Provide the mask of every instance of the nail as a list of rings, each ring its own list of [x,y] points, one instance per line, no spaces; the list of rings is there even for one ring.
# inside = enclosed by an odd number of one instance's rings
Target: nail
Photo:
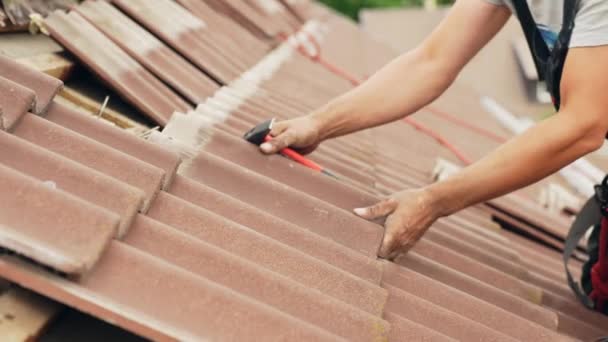
[[[354,211],[354,213],[360,216],[362,216],[366,215],[367,211],[367,209],[365,208],[356,208],[352,211]]]

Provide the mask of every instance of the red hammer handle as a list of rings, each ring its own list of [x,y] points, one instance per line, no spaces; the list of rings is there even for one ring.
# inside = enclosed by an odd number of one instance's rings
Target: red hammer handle
[[[292,149],[288,148],[285,148],[280,151],[280,153],[289,158],[307,167],[320,172],[324,170],[320,165],[305,157]],[[270,135],[265,136],[265,141],[268,141],[272,139]]]
[[[284,148],[286,149],[281,150],[281,154],[282,154],[297,162],[314,170],[318,171],[322,171],[323,169],[321,166],[309,159],[303,156],[297,152],[289,148]]]

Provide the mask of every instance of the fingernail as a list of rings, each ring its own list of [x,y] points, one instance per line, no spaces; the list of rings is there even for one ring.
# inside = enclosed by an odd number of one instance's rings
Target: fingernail
[[[366,209],[364,208],[356,208],[352,211],[354,211],[354,213],[360,216],[362,216],[366,214]]]
[[[267,143],[264,143],[260,145],[261,150],[265,152],[270,152],[272,148],[271,144]]]

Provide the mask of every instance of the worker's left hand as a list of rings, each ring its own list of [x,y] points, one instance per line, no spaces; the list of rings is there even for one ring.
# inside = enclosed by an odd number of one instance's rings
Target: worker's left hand
[[[354,209],[355,214],[363,218],[370,220],[386,217],[385,226],[385,232],[382,245],[379,251],[379,257],[391,260],[397,257],[399,253],[405,253],[422,237],[427,230],[439,217],[437,208],[434,204],[433,196],[425,189],[418,189],[399,192],[389,197],[370,207]]]

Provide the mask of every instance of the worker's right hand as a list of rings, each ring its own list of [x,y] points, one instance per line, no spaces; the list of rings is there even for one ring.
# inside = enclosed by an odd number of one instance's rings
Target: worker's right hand
[[[320,143],[320,133],[319,125],[316,120],[310,115],[304,116],[289,120],[275,122],[270,133],[273,139],[260,145],[260,150],[266,154],[272,154],[277,153],[288,146],[302,154],[308,154],[315,150]]]

